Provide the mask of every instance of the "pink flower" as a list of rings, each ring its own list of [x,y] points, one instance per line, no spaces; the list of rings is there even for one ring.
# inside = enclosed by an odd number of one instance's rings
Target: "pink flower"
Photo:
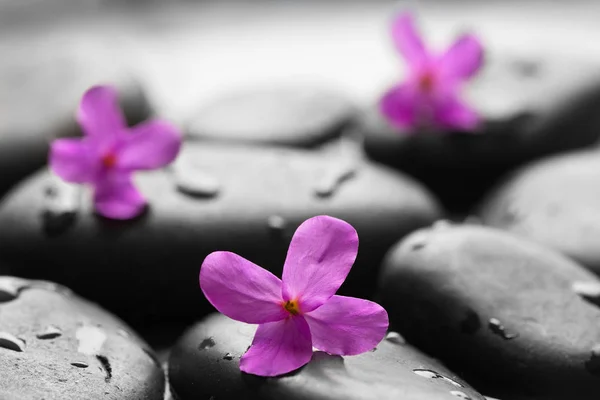
[[[135,170],[147,170],[159,168],[168,164],[176,158],[181,145],[181,136],[177,128],[165,121],[153,120],[128,128],[118,104],[117,95],[115,88],[104,86],[97,86],[89,89],[83,96],[77,115],[77,120],[84,133],[83,139],[58,139],[53,142],[50,150],[49,163],[53,172],[68,182],[90,184],[94,190],[95,211],[108,218],[117,219],[130,219],[140,214],[144,209],[146,201],[133,185],[132,174]]]
[[[356,258],[358,249],[358,236],[353,227],[344,221],[327,216],[317,216],[302,223],[292,239],[284,266],[282,280],[266,270],[233,253],[227,252],[214,252],[205,259],[200,271],[200,286],[206,297],[216,309],[230,318],[250,324],[259,324],[251,348],[241,357],[240,368],[244,372],[264,376],[275,376],[290,372],[308,363],[311,359],[313,346],[328,353],[339,355],[356,355],[372,349],[384,338],[388,325],[387,312],[377,304],[366,300],[334,295],[347,276]]]
[[[463,82],[474,76],[483,64],[483,47],[475,36],[467,34],[459,37],[451,47],[440,55],[428,51],[415,28],[412,16],[406,12],[396,17],[392,27],[392,35],[396,46],[406,61],[408,68],[408,75],[404,82],[390,89],[380,101],[380,111],[392,124],[401,127],[410,127],[433,126],[444,129],[473,130],[477,125],[479,119],[477,113],[459,98],[459,91]]]

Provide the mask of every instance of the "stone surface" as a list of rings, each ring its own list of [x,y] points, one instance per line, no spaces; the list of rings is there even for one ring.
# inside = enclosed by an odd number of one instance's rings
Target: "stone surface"
[[[318,145],[340,134],[354,115],[354,108],[350,101],[341,94],[331,90],[313,85],[281,85],[262,88],[242,89],[223,95],[211,102],[195,113],[193,120],[189,125],[190,136],[194,138],[255,144],[269,144],[306,147]]]
[[[209,308],[198,286],[199,267],[211,251],[222,250],[233,251],[280,275],[291,237],[298,225],[311,216],[326,214],[346,220],[357,229],[360,239],[358,259],[341,292],[366,297],[374,291],[378,268],[385,253],[394,242],[413,230],[431,223],[441,216],[436,201],[416,182],[398,173],[363,160],[347,145],[328,149],[326,153],[278,148],[240,147],[187,143],[176,164],[169,169],[136,174],[136,183],[150,203],[147,213],[136,220],[121,222],[105,220],[93,214],[90,193],[66,190],[64,206],[56,207],[54,190],[49,202],[45,190],[52,180],[48,172],[42,172],[24,182],[6,197],[0,208],[0,241],[3,245],[0,260],[6,263],[12,275],[58,280],[130,321],[149,323],[155,318],[161,326],[167,320],[202,316]],[[193,196],[177,189],[176,175],[183,171],[211,175],[219,184],[219,191],[211,196]],[[355,170],[352,177],[339,181],[331,177],[332,172],[339,173],[342,165]],[[325,198],[315,191],[323,186],[323,180],[335,183],[335,188]],[[68,196],[80,196],[78,202]]]
[[[482,115],[483,125],[475,132],[412,132],[392,127],[376,109],[366,112],[358,125],[365,136],[365,148],[371,158],[411,174],[431,188],[451,210],[466,211],[503,175],[513,168],[546,155],[594,144],[600,135],[600,118],[597,110],[600,105],[600,65],[583,56],[562,56],[558,53],[544,53],[534,49],[529,53],[501,51],[491,47],[486,54],[487,63],[479,75],[465,86],[465,98]],[[571,73],[576,67],[578,74]]]
[[[163,400],[164,376],[151,349],[121,321],[93,304],[74,295],[65,288],[48,282],[34,281],[0,275],[0,284],[4,287],[10,285],[19,288],[18,296],[10,301],[0,303],[0,398],[19,400],[43,399],[52,400],[75,399]]]
[[[299,370],[283,376],[274,378],[263,378],[242,373],[239,369],[239,360],[251,343],[256,327],[235,321],[218,314],[214,314],[189,329],[175,346],[169,360],[169,372],[171,389],[180,400],[208,398],[247,399],[262,399],[361,400],[389,400],[393,399],[414,400],[456,400],[458,395],[451,392],[459,392],[471,400],[483,400],[483,396],[479,395],[463,381],[438,362],[398,339],[399,335],[393,334],[379,344],[375,350],[356,356],[342,357],[316,351],[310,363]]]
[[[38,41],[15,39],[15,43],[8,44],[0,43],[0,50],[4,55],[0,64],[0,168],[3,172],[0,178],[0,194],[24,177],[43,166],[47,159],[49,141],[56,137],[81,134],[74,117],[80,98],[88,87],[98,84],[111,84],[116,86],[120,93],[122,106],[131,124],[147,118],[150,113],[150,107],[141,86],[116,60],[113,54],[99,43],[89,42],[89,48],[70,43],[65,45],[57,39]]]
[[[600,249],[595,239],[600,235],[600,188],[597,184],[600,179],[600,154],[595,151],[580,151],[546,159],[521,169],[513,174],[490,194],[480,207],[479,214],[483,223],[527,237],[557,250],[571,257],[600,275]]]
[[[448,226],[416,231],[391,250],[384,263],[378,297],[390,315],[391,326],[403,334],[408,341],[445,362],[486,394],[500,398],[532,398],[548,400],[571,398],[596,400],[600,389],[600,378],[596,350],[600,340],[600,309],[574,290],[574,282],[600,283],[593,274],[558,253],[521,238],[491,228],[472,226]]]

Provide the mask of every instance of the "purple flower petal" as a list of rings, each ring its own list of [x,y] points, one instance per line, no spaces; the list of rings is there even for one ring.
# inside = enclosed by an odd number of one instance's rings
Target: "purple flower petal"
[[[484,58],[484,51],[481,42],[473,35],[463,35],[449,48],[439,61],[439,68],[442,79],[466,79],[472,77],[480,69],[483,64]]]
[[[420,99],[417,92],[412,85],[403,84],[390,89],[381,99],[379,105],[380,111],[392,125],[400,127],[410,127],[415,125],[417,121],[417,112]]]
[[[407,62],[412,69],[418,69],[428,62],[428,55],[424,44],[415,26],[413,17],[410,13],[406,12],[398,15],[392,23],[392,37],[396,46]]]
[[[130,133],[123,140],[119,153],[119,167],[130,170],[153,169],[167,165],[175,159],[180,149],[182,140],[180,132],[175,126],[168,122],[159,120],[153,120],[141,124],[130,129]]]
[[[247,373],[268,377],[280,375],[296,370],[309,362],[312,356],[312,346],[310,329],[305,319],[300,316],[286,318],[281,321],[273,322],[260,325],[257,330],[251,347],[240,359],[240,369]]]
[[[351,225],[342,220],[327,216],[318,216],[309,219],[302,223],[296,231],[292,239],[284,266],[282,279],[283,283],[283,289],[282,294],[285,301],[298,299],[301,312],[309,312],[320,306],[335,294],[346,278],[356,258],[358,250],[358,238],[357,233]]]
[[[98,169],[97,159],[94,151],[89,142],[79,139],[58,139],[53,141],[50,151],[49,160],[49,166],[54,173],[66,181],[76,183],[86,183],[93,182],[96,176]]]
[[[464,131],[471,131],[478,127],[479,121],[479,117],[476,111],[471,108],[461,101],[455,96],[449,96],[441,102],[438,105],[435,111],[435,121],[437,125],[449,129],[456,129]]]
[[[83,95],[77,115],[77,120],[86,135],[96,140],[107,141],[113,141],[117,136],[121,132],[126,128],[125,120],[119,105],[117,92],[113,87],[107,86],[96,86],[91,88]]]
[[[211,253],[204,261],[201,267],[199,276],[200,286],[205,296],[218,311],[233,319],[247,323],[258,324],[281,320],[291,315],[283,308],[281,293],[282,287],[281,280],[268,271],[234,253],[221,251]]]
[[[331,354],[344,355],[356,355],[373,349],[385,336],[388,326],[388,316],[386,311],[379,305],[373,302],[361,299],[336,295],[320,307],[305,316],[310,328],[314,347]]]
[[[96,211],[101,215],[108,218],[122,220],[132,219],[142,213],[146,204],[145,200],[137,190],[133,184],[131,177],[127,174],[112,174],[109,176],[105,176],[103,180],[96,183],[94,197]]]

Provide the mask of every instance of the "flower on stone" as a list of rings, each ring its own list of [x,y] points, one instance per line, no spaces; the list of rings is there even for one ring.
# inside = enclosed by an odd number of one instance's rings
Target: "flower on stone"
[[[67,182],[87,184],[93,188],[95,208],[100,215],[113,219],[129,219],[141,214],[147,202],[134,185],[132,177],[134,171],[155,169],[165,166],[175,159],[180,149],[182,139],[179,130],[168,122],[160,120],[150,120],[130,128],[126,124],[124,116],[119,106],[116,89],[109,86],[96,86],[89,89],[83,96],[77,114],[77,120],[83,131],[85,137],[78,139],[57,139],[52,143],[49,158],[49,164],[52,171]]]
[[[429,127],[465,131],[472,131],[477,127],[479,120],[478,114],[460,98],[459,93],[464,82],[474,76],[483,64],[483,46],[473,34],[462,35],[445,51],[438,54],[428,51],[415,27],[412,15],[408,13],[401,13],[394,20],[392,26],[392,35],[394,43],[406,62],[408,71],[406,79],[401,83],[391,88],[381,99],[379,105],[380,111],[392,125],[405,128]]]
[[[344,221],[328,216],[318,216],[309,219],[300,225],[292,238],[283,269],[283,275],[281,280],[270,272],[231,252],[214,252],[206,258],[200,270],[200,286],[204,294],[217,310],[230,318],[250,324],[259,324],[251,347],[241,358],[240,369],[247,373],[263,376],[276,376],[290,372],[308,363],[312,357],[313,347],[331,354],[340,355],[356,355],[373,349],[384,337],[388,326],[388,315],[380,305],[363,299],[335,295],[347,276],[356,258],[358,250],[358,237],[354,228]]]

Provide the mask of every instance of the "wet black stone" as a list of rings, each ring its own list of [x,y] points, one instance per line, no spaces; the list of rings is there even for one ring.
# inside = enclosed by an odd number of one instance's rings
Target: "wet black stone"
[[[375,107],[365,112],[357,128],[365,134],[365,150],[371,158],[406,172],[420,180],[436,193],[450,211],[464,212],[481,199],[489,188],[511,169],[546,155],[594,144],[600,136],[600,115],[597,111],[600,101],[600,67],[585,56],[564,56],[559,53],[543,54],[533,48],[528,55],[512,54],[493,47],[487,42],[485,67],[480,74],[465,86],[465,98],[482,116],[483,122],[477,132],[411,132],[391,126]],[[574,68],[581,72],[573,74]]]
[[[47,172],[41,172],[23,183],[18,190],[11,192],[0,206],[0,241],[3,245],[0,260],[11,264],[13,274],[47,279],[63,283],[128,320],[145,326],[195,320],[211,310],[198,286],[199,267],[206,256],[216,250],[233,251],[280,276],[292,234],[304,219],[323,214],[345,219],[357,229],[361,241],[358,259],[340,293],[366,297],[373,293],[378,268],[385,253],[397,239],[417,228],[428,225],[441,216],[437,203],[419,184],[403,175],[361,159],[355,159],[357,174],[338,188],[332,196],[324,198],[315,195],[314,187],[323,172],[339,161],[337,157],[325,152],[282,148],[276,149],[187,142],[178,161],[215,176],[221,184],[219,195],[209,198],[190,196],[177,190],[172,169],[136,174],[136,185],[149,201],[148,213],[141,218],[130,221],[110,221],[99,218],[93,212],[89,192],[85,191],[76,222],[60,235],[48,236],[39,217],[44,205],[43,189],[51,177]]]
[[[195,113],[189,128],[191,138],[225,141],[262,145],[269,144],[289,146],[310,147],[318,145],[340,135],[353,116],[354,108],[350,101],[342,95],[328,89],[307,85],[286,85],[265,88],[245,89],[222,96]]]
[[[596,364],[590,360],[591,351],[600,342],[600,309],[582,298],[572,289],[573,282],[600,282],[593,274],[560,254],[519,237],[486,227],[456,225],[443,230],[431,229],[418,231],[408,237],[389,252],[384,263],[377,296],[388,311],[392,328],[400,331],[407,340],[461,373],[481,391],[499,398],[531,398],[553,400],[568,399],[574,390],[580,400],[595,399],[600,389],[600,380],[587,371]],[[411,251],[411,243],[425,238],[429,244],[422,252]]]
[[[151,113],[149,104],[139,83],[126,72],[127,68],[114,61],[110,44],[94,40],[78,43],[76,39],[65,42],[50,37],[37,40],[24,40],[16,33],[11,46],[2,46],[4,56],[0,62],[0,152],[0,195],[4,194],[10,187],[45,164],[47,160],[49,143],[54,137],[80,135],[80,129],[73,118],[81,96],[88,87],[98,84],[112,84],[119,90],[122,106],[129,122],[133,124],[147,118]]]
[[[600,188],[597,184],[600,178],[600,159],[595,149],[570,153],[545,159],[525,167],[515,172],[486,197],[487,198],[479,208],[479,215],[484,223],[528,238],[559,251],[574,259],[600,275],[600,248],[596,239],[600,233]],[[506,216],[513,215],[512,219]]]
[[[310,363],[301,369],[280,377],[264,378],[241,373],[239,369],[239,360],[252,341],[256,326],[249,325],[234,321],[222,315],[213,314],[189,329],[175,346],[169,360],[169,383],[172,391],[179,400],[210,398],[219,399],[285,399],[372,400],[412,399],[419,400],[456,400],[450,392],[458,388],[475,400],[485,399],[441,364],[407,344],[401,345],[385,340],[377,346],[377,351],[346,357],[330,355],[323,352],[315,352]],[[216,345],[203,351],[197,351],[197,343],[207,337],[213,337]],[[413,370],[426,367],[440,378],[433,379],[418,375]],[[233,359],[224,362],[222,354],[229,354]]]
[[[50,290],[37,282],[4,276],[0,276],[0,284],[14,280],[19,283],[26,283],[15,300],[0,304],[1,329],[0,342],[0,399],[43,399],[138,400],[163,400],[164,380],[162,369],[148,358],[143,349],[148,346],[134,334],[125,338],[117,332],[125,326],[123,322],[95,305],[77,296],[65,296],[59,291]],[[103,333],[102,340],[94,344],[79,333],[83,328]],[[59,336],[53,335],[51,339],[39,334],[40,327],[58,327],[63,334]],[[98,354],[91,354],[89,350],[98,350]]]

